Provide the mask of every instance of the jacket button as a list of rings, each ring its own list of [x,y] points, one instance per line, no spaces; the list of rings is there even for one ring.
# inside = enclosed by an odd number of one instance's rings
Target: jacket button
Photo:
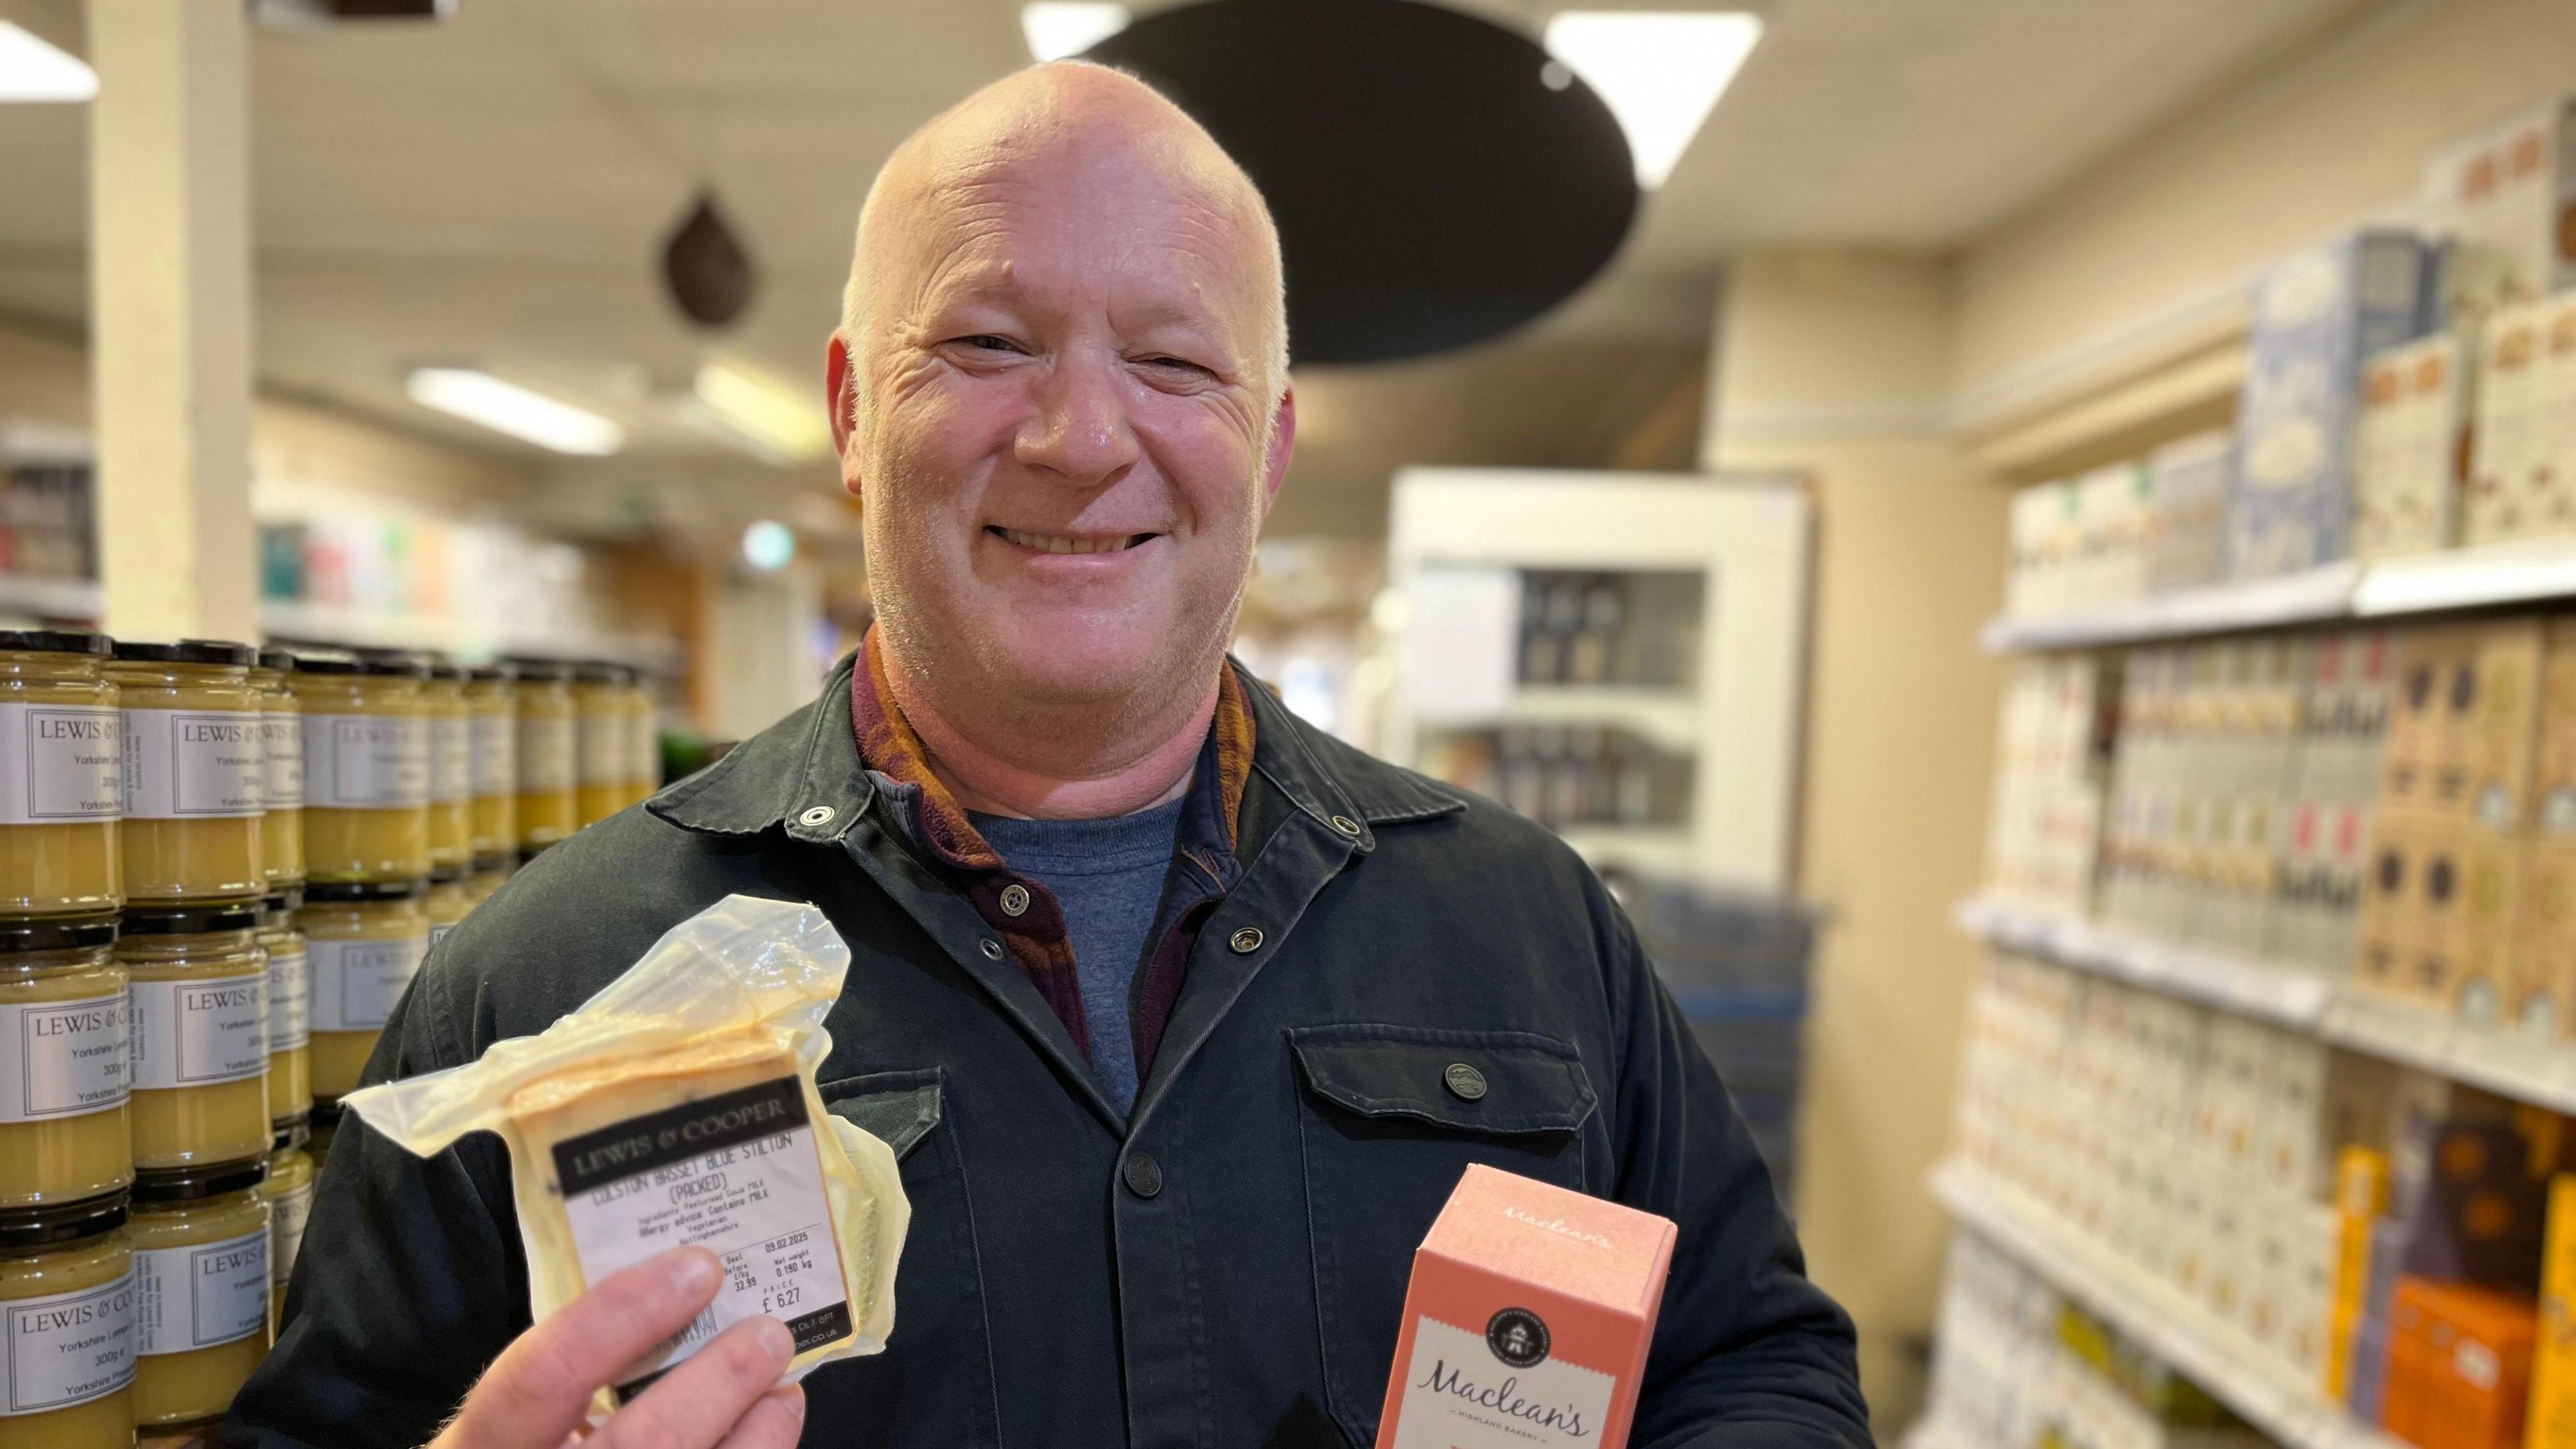
[[[1359,825],[1347,816],[1336,814],[1331,817],[1330,822],[1334,829],[1347,837],[1357,837],[1361,831]]]
[[[1162,1189],[1163,1181],[1159,1166],[1153,1158],[1142,1151],[1128,1153],[1122,1167],[1122,1178],[1129,1190],[1141,1199],[1154,1199]]]
[[[999,962],[1004,957],[1004,949],[998,941],[988,938],[979,941],[979,951],[990,961]]]
[[[1231,935],[1229,942],[1231,949],[1238,954],[1250,954],[1258,950],[1264,941],[1264,934],[1256,927],[1243,927]]]
[[[805,810],[798,817],[800,823],[809,827],[817,827],[827,824],[835,818],[836,812],[832,806],[818,805]]]
[[[1013,883],[1003,889],[999,897],[999,905],[1005,915],[1014,918],[1022,916],[1029,907],[1031,899],[1030,893],[1024,885]]]
[[[1443,1073],[1444,1085],[1451,1094],[1463,1101],[1473,1102],[1484,1098],[1488,1091],[1487,1082],[1479,1070],[1466,1062],[1451,1063]]]

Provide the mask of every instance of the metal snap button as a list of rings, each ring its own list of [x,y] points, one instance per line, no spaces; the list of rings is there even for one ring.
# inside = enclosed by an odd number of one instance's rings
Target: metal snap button
[[[835,818],[837,812],[832,806],[818,805],[803,811],[798,818],[800,823],[809,827],[817,827],[827,824]]]
[[[1157,1162],[1148,1155],[1140,1151],[1127,1154],[1122,1167],[1122,1179],[1131,1192],[1142,1199],[1153,1199],[1162,1190],[1163,1178]]]
[[[1444,1085],[1451,1094],[1463,1101],[1474,1102],[1487,1096],[1488,1085],[1481,1072],[1470,1064],[1460,1062],[1450,1064],[1443,1072]]]
[[[1003,889],[999,897],[999,905],[1005,915],[1016,918],[1022,915],[1028,910],[1031,900],[1030,891],[1023,885],[1014,882]]]
[[[1360,826],[1348,817],[1338,814],[1331,816],[1330,823],[1335,830],[1348,837],[1357,837],[1360,833]]]
[[[1256,927],[1243,927],[1231,935],[1229,942],[1232,950],[1238,954],[1250,954],[1258,950],[1265,939],[1263,933]]]
[[[979,950],[990,961],[998,962],[1003,959],[1004,949],[1000,942],[987,938],[979,941]]]

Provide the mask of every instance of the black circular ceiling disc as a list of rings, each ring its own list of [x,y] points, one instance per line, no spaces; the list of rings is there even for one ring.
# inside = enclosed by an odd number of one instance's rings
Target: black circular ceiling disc
[[[1639,203],[1629,148],[1607,106],[1528,38],[1473,17],[1409,0],[1206,0],[1141,18],[1084,56],[1138,73],[1204,125],[1260,185],[1283,235],[1293,350],[1299,363],[1359,363],[1422,356],[1487,339],[1538,316],[1588,282],[1619,248]]]

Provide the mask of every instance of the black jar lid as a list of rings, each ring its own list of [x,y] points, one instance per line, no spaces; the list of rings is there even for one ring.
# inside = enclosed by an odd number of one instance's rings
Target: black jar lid
[[[417,651],[390,649],[366,649],[355,651],[360,673],[371,676],[426,679],[431,676],[433,660],[430,655]]]
[[[519,677],[520,672],[516,664],[505,660],[494,660],[472,666],[468,672],[471,679],[478,681],[513,681]]]
[[[260,651],[256,646],[239,642],[201,639],[182,639],[174,643],[125,640],[117,641],[112,648],[116,660],[193,665],[247,667],[258,663]]]
[[[632,671],[626,666],[611,661],[579,661],[573,666],[576,680],[583,683],[621,685],[632,681]]]
[[[576,677],[576,666],[568,661],[527,657],[517,657],[507,661],[515,671],[517,679],[523,682],[567,682]]]
[[[340,1124],[345,1110],[338,1099],[317,1097],[307,1115],[308,1124],[312,1132],[336,1131]]]
[[[286,924],[285,917],[302,908],[305,898],[304,888],[299,885],[272,892],[262,902],[263,926],[278,926]]]
[[[463,882],[471,872],[468,866],[463,864],[451,864],[434,866],[428,878],[432,886],[457,884]]]
[[[69,916],[28,918],[0,921],[0,953],[26,953],[93,948],[112,944],[119,935],[119,916],[113,912]]]
[[[261,925],[261,904],[247,901],[234,903],[187,904],[163,906],[143,905],[129,906],[122,916],[122,931],[125,936],[198,934],[255,930]]]
[[[406,900],[416,897],[427,889],[428,881],[416,878],[390,881],[352,882],[308,881],[303,890],[306,904],[383,902]]]
[[[267,1179],[267,1162],[264,1154],[225,1162],[198,1164],[172,1169],[137,1169],[131,1193],[136,1205],[190,1202],[255,1188]]]
[[[284,672],[293,671],[298,665],[298,652],[286,648],[272,645],[261,648],[258,655],[257,666],[263,669]]]
[[[523,845],[516,854],[522,869],[536,860],[538,856],[558,842],[549,841],[531,845]]]
[[[297,673],[323,675],[354,675],[364,672],[363,664],[356,654],[348,650],[335,647],[298,647],[292,652],[293,668]]]
[[[311,1140],[310,1111],[272,1123],[272,1154],[305,1148]]]
[[[94,631],[40,629],[0,630],[0,652],[59,653],[106,657],[112,655],[115,645],[108,635]]]
[[[129,1217],[128,1191],[121,1189],[102,1195],[67,1202],[0,1208],[0,1250],[24,1251],[64,1245],[102,1236],[122,1226]]]

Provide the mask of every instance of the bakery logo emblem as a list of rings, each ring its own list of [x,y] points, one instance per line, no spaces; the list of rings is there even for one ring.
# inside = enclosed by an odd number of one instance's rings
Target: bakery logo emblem
[[[1537,1315],[1523,1308],[1512,1307],[1501,1310],[1489,1320],[1485,1337],[1490,1350],[1503,1363],[1516,1369],[1527,1369],[1545,1360],[1550,1353],[1550,1338],[1548,1328]]]

